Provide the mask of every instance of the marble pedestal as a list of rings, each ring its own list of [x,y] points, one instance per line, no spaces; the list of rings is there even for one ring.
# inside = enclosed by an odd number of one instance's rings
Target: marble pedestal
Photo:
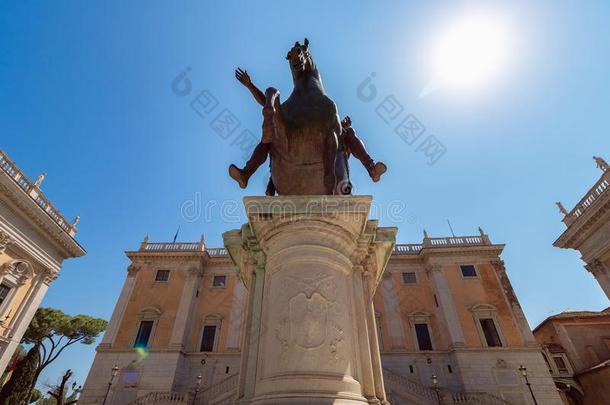
[[[396,228],[379,228],[376,220],[368,220],[371,196],[284,196],[280,197],[248,197],[244,199],[248,222],[241,229],[223,233],[224,243],[249,293],[248,310],[243,345],[238,404],[374,404],[387,403],[384,389],[372,298],[395,243]]]

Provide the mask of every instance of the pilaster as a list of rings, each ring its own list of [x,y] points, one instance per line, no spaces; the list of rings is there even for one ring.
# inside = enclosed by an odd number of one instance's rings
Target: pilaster
[[[391,321],[387,322],[392,351],[396,349],[400,350],[405,348],[405,341],[404,330],[402,322],[402,317],[400,313],[399,305],[394,285],[394,280],[391,274],[385,273],[381,281],[382,294],[385,312],[385,316]]]
[[[101,348],[108,348],[112,346],[122,322],[123,316],[132,293],[136,284],[137,276],[140,269],[140,265],[130,264],[127,270],[127,277],[125,281],[118,300],[113,311],[111,318],[103,337],[102,341],[99,346]]]
[[[192,316],[194,304],[196,300],[197,290],[201,282],[203,275],[203,270],[199,267],[193,267],[188,270],[188,275],[185,283],[183,287],[180,302],[176,314],[169,345],[170,349],[184,350],[186,344],[185,340],[189,335],[189,331],[192,324]]]
[[[605,293],[609,300],[610,298],[610,270],[609,266],[605,265],[601,260],[595,259],[585,266],[585,267],[595,278],[598,283]]]
[[[463,332],[456,309],[446,277],[442,270],[442,266],[438,264],[427,264],[426,270],[431,278],[441,316],[443,318],[450,342],[450,348],[465,347],[465,342]]]
[[[505,298],[509,306],[514,319],[524,342],[526,346],[538,347],[539,345],[534,336],[529,325],[512,286],[505,269],[504,261],[500,259],[491,262],[496,274],[498,280],[503,290]]]

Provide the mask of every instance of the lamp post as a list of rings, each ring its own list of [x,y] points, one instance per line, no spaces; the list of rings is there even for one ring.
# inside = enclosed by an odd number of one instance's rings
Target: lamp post
[[[111,370],[111,376],[109,382],[108,380],[108,385],[104,399],[102,403],[102,405],[105,405],[114,379],[117,374],[119,370],[118,366],[115,364]]]
[[[195,392],[193,398],[193,405],[196,405],[196,401],[198,393],[199,393],[201,384],[202,384],[202,376],[201,374],[196,377],[196,383]]]
[[[440,390],[438,386],[438,379],[436,375],[434,374],[432,374],[431,378],[434,391],[435,391],[437,399],[437,403],[440,405],[442,403],[441,401]]]
[[[530,392],[532,398],[535,405],[538,405],[538,403],[534,395],[532,388],[527,376],[527,369],[523,365],[519,365],[521,366],[517,369],[521,372],[521,374],[525,379],[526,384]]]

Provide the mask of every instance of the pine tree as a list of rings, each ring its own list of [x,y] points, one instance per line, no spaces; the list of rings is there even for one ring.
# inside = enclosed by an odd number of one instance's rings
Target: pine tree
[[[10,379],[2,388],[0,392],[0,405],[26,405],[30,394],[31,384],[35,377],[40,357],[38,345],[34,345],[28,352],[26,356],[19,361],[12,374]]]

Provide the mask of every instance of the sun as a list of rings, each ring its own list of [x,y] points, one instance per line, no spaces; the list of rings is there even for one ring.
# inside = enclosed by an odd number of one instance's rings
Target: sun
[[[457,19],[442,30],[431,47],[430,57],[432,76],[431,81],[422,93],[428,93],[439,88],[450,87],[460,90],[475,90],[499,75],[505,66],[508,59],[509,38],[507,24],[501,19],[491,15],[475,14],[469,14]]]

